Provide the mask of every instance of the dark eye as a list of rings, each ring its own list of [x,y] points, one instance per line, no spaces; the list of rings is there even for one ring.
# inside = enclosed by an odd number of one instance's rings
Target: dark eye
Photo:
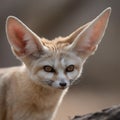
[[[46,65],[48,66],[44,66],[43,68],[45,72],[55,72],[54,68],[50,66]]]
[[[70,72],[74,71],[74,65],[70,65],[66,68],[66,72]]]

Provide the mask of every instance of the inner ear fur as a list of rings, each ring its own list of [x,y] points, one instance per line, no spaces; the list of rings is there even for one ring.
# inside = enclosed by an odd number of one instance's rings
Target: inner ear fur
[[[8,40],[14,52],[17,57],[24,57],[33,53],[34,53],[34,52],[39,50],[39,51],[44,49],[44,48],[41,41],[40,42],[40,38],[32,31],[22,22],[17,18],[13,16],[9,16],[7,19],[6,26],[6,31]]]
[[[99,15],[93,20],[87,24],[85,25],[81,28],[74,32],[68,37],[68,41],[70,44],[68,47],[68,49],[71,49],[86,56],[88,56],[94,53],[97,48],[98,45],[103,37],[108,24],[109,19],[111,11],[111,8],[108,8],[106,9]]]

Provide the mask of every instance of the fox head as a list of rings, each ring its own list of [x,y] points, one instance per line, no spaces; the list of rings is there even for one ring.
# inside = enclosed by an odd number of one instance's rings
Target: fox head
[[[105,32],[108,23],[111,10],[112,9],[108,8],[105,10],[98,16],[95,19],[81,27],[67,37],[59,37],[51,41],[44,38],[40,38],[23,23],[18,19],[16,17],[10,16],[8,18],[6,24],[6,31],[8,39],[9,42],[13,52],[17,58],[21,60],[25,65],[28,71],[30,77],[35,83],[39,84],[56,88],[62,88],[60,89],[68,88],[74,81],[80,77],[83,65],[88,57],[93,54],[96,50]]]

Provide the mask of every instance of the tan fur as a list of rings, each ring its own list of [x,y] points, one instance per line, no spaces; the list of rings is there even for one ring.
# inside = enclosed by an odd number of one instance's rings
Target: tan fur
[[[27,120],[25,119],[32,120],[46,120],[50,118],[51,116],[51,112],[54,112],[54,110],[56,107],[59,101],[61,95],[62,93],[63,95],[62,90],[42,87],[43,86],[38,85],[31,81],[23,65],[22,67],[8,68],[5,75],[4,68],[0,73],[1,74],[0,77],[2,78],[0,82],[0,93],[4,95],[5,92],[5,97],[4,99],[2,95],[0,98],[0,102],[2,98],[3,100],[7,102],[2,103],[2,109],[0,109],[0,120],[23,120]],[[1,115],[1,113],[3,110],[5,106],[7,110],[5,110]],[[46,99],[50,101],[46,102],[45,101]],[[2,74],[3,72],[4,74]],[[4,79],[5,78],[7,79]],[[12,105],[14,106],[11,106]]]
[[[0,69],[0,120],[51,120],[53,119],[60,104],[65,94],[70,86],[74,81],[80,77],[82,71],[83,65],[88,57],[94,53],[99,43],[103,36],[108,23],[110,12],[110,7],[100,14],[97,18],[83,26],[78,29],[67,37],[60,37],[50,41],[44,38],[40,38],[34,33],[23,23],[15,17],[11,16],[7,19],[6,28],[7,37],[10,44],[13,52],[17,58],[23,62],[23,66]],[[50,68],[51,71],[46,71],[45,66]],[[72,65],[73,69],[67,69],[71,67]]]

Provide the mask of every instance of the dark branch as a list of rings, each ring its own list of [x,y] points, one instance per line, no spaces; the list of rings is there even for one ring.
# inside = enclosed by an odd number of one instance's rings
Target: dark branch
[[[114,106],[110,108],[105,109],[98,112],[88,114],[80,116],[76,116],[71,120],[120,120],[120,105],[116,106]]]

